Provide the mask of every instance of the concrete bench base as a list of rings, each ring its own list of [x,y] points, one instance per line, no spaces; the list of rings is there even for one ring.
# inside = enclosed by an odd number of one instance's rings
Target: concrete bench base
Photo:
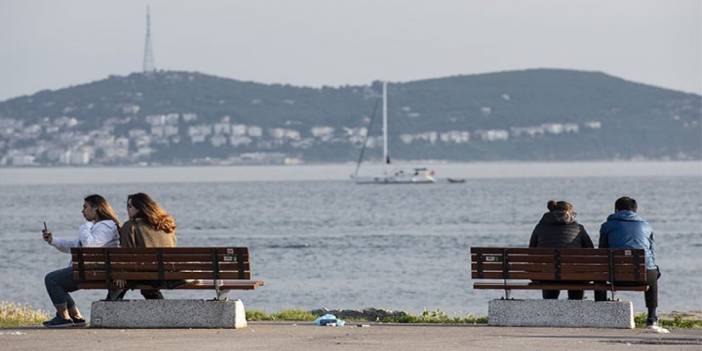
[[[244,307],[243,303],[239,300],[225,301],[197,300],[125,300],[123,301],[97,301],[92,303],[91,310],[90,326],[98,328],[242,328],[247,326]]]
[[[634,320],[633,305],[630,301],[614,301],[598,302],[582,300],[493,300],[489,302],[488,317],[488,324],[495,326],[561,327],[624,328],[635,328]]]

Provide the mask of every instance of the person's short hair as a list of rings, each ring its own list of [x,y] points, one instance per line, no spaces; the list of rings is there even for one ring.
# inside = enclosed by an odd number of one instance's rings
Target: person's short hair
[[[615,211],[631,211],[636,212],[637,210],[637,204],[636,200],[630,197],[626,196],[624,196],[616,200],[615,205]]]

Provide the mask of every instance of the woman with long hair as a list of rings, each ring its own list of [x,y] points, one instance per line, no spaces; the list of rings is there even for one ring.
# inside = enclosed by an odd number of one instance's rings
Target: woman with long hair
[[[80,226],[78,239],[71,240],[54,237],[46,228],[42,230],[43,239],[61,252],[70,253],[70,249],[74,247],[119,247],[119,221],[113,209],[104,197],[94,194],[84,198],[82,213],[86,222]],[[47,327],[85,326],[85,321],[69,293],[78,290],[77,282],[73,280],[73,273],[71,265],[67,267],[48,273],[45,277],[45,285],[50,298],[56,309],[56,316],[52,319],[43,323]]]
[[[177,242],[176,237],[176,225],[173,217],[160,207],[161,206],[148,195],[144,193],[136,193],[128,196],[127,201],[127,209],[129,220],[124,224],[120,230],[120,239],[121,247],[135,248],[152,247],[175,247]],[[142,289],[141,292],[145,299],[163,299],[163,296],[156,285],[154,289]],[[128,289],[124,289],[118,293],[114,299],[122,299]],[[119,282],[120,285],[124,285],[124,282]]]
[[[127,202],[127,209],[129,221],[125,223],[120,238],[128,240],[123,243],[123,247],[171,247],[175,246],[176,242],[175,232],[176,228],[175,219],[155,202],[148,194],[142,193],[128,195]],[[143,228],[151,231],[139,233],[139,229]]]
[[[530,241],[529,248],[593,248],[594,246],[592,241],[584,227],[575,220],[576,213],[572,204],[566,201],[558,201],[550,200],[547,204],[548,212],[544,213],[541,219],[534,229]],[[558,299],[560,292],[559,290],[542,290],[542,295],[544,299]],[[582,290],[568,290],[568,298],[572,300],[581,300],[584,295]]]

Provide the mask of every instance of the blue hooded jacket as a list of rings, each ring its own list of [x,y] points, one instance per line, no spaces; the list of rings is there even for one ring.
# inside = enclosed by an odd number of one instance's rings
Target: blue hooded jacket
[[[646,265],[647,269],[656,269],[655,256],[654,239],[652,229],[649,223],[639,216],[636,212],[630,211],[619,211],[609,216],[606,222],[601,225],[599,243],[599,248],[625,248],[644,249],[646,257]]]

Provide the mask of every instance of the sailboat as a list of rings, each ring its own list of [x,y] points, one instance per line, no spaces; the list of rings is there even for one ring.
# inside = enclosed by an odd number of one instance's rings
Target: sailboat
[[[383,82],[383,104],[382,108],[383,122],[383,170],[381,174],[370,176],[359,176],[358,173],[362,159],[362,155],[359,160],[355,172],[351,177],[353,181],[358,184],[428,184],[435,183],[434,171],[424,167],[404,169],[400,168],[393,168],[391,162],[389,154],[388,143],[387,83],[387,82]]]

